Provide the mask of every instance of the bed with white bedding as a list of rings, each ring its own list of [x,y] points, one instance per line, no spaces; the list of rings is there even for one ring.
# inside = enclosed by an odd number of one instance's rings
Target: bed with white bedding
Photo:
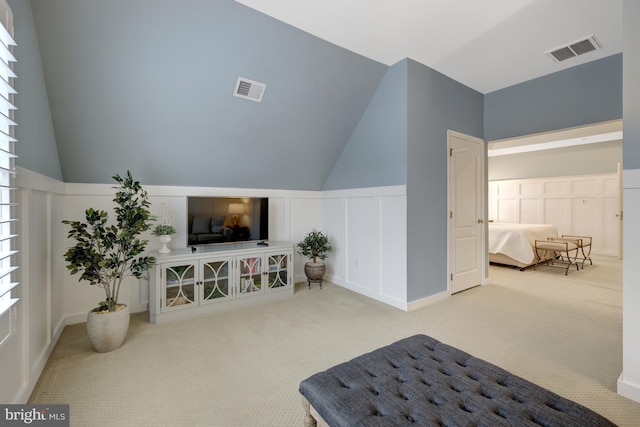
[[[488,244],[489,252],[489,262],[494,263],[503,264],[517,267],[523,269],[536,263],[537,259],[534,249],[534,244],[535,240],[546,240],[550,237],[558,237],[558,232],[555,226],[548,224],[490,223],[489,224],[489,240]]]

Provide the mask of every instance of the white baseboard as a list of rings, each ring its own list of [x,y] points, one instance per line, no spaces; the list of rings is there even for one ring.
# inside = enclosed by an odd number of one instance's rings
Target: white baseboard
[[[60,319],[60,321],[54,326],[51,341],[29,382],[25,382],[23,387],[16,397],[17,401],[12,403],[21,404],[26,404],[33,391],[48,360],[60,337],[64,329],[65,324],[64,319]]]
[[[144,302],[139,304],[133,305],[130,304],[129,307],[131,313],[135,313],[146,312],[148,311],[148,302]]]
[[[55,346],[62,333],[63,332],[66,325],[65,320],[64,318],[60,318],[58,322],[54,327],[53,329],[52,340],[52,346]]]
[[[622,373],[618,379],[617,384],[617,390],[618,394],[631,400],[638,402],[640,402],[640,385],[638,384],[629,383],[624,381],[624,373]]]
[[[64,321],[65,325],[71,325],[81,323],[83,323],[87,321],[87,312],[83,312],[83,313],[74,314],[65,316]]]
[[[404,311],[408,311],[406,302],[374,292],[368,289],[352,283],[346,283],[343,279],[330,275],[326,275],[324,280],[331,283],[354,292]],[[305,276],[304,276],[296,280],[296,283],[302,282],[306,284],[307,280]]]
[[[436,303],[450,298],[450,293],[446,291],[440,293],[423,298],[418,300],[412,301],[407,304],[407,311],[411,311],[423,308]]]
[[[85,312],[78,313],[65,316],[64,321],[64,325],[69,325],[81,323],[85,323],[87,320],[87,316],[89,309]],[[148,311],[148,302],[143,303],[134,305],[129,305],[130,313],[135,313],[144,312]]]
[[[414,301],[408,302],[401,301],[397,299],[384,296],[384,295],[372,292],[364,288],[353,286],[345,282],[341,279],[331,276],[326,276],[325,280],[329,282],[337,285],[365,296],[407,312],[423,308],[436,303],[450,298],[450,295],[448,291],[443,292]],[[294,279],[296,283],[306,283],[306,276],[298,276]]]

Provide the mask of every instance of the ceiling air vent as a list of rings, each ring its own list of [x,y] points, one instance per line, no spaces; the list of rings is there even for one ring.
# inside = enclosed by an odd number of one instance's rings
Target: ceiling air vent
[[[234,91],[234,96],[246,99],[257,102],[261,102],[264,92],[266,88],[266,84],[250,80],[245,78],[239,77],[237,80]]]
[[[560,62],[601,48],[602,47],[593,35],[591,35],[585,38],[575,41],[571,43],[545,52],[554,62]]]

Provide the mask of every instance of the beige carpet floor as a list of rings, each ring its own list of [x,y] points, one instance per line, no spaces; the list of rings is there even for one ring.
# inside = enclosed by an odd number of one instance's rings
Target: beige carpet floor
[[[297,284],[295,295],[288,300],[161,325],[149,325],[146,312],[133,315],[130,330],[122,348],[102,355],[92,351],[83,324],[66,327],[31,397],[30,403],[70,403],[71,426],[302,426],[303,414],[297,389],[300,381],[316,372],[407,336],[421,332],[475,355],[590,408],[622,426],[640,426],[640,404],[616,395],[616,381],[622,369],[621,318],[621,262],[612,258],[594,256],[594,265],[564,277],[561,271],[545,268],[525,271],[491,266],[491,284],[470,289],[438,304],[407,313],[330,284],[308,290],[306,284]]]

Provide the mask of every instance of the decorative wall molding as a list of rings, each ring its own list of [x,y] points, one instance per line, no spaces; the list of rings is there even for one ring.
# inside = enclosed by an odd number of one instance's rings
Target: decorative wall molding
[[[322,192],[322,225],[337,250],[328,260],[327,279],[334,283],[356,292],[403,310],[407,310],[407,265],[406,261],[407,243],[407,209],[406,186],[389,186]]]
[[[620,248],[620,184],[617,174],[593,175],[490,181],[488,187],[488,212],[490,221],[513,223],[544,223],[556,225],[560,234],[588,235],[593,237],[593,252],[602,254],[618,256]]]
[[[623,174],[624,190],[623,194],[624,202],[624,214],[627,219],[624,224],[624,233],[626,237],[624,241],[623,276],[623,308],[622,312],[623,336],[623,370],[617,382],[617,392],[621,395],[640,403],[640,366],[638,362],[640,358],[640,341],[637,327],[640,323],[640,312],[637,308],[640,304],[640,288],[637,283],[640,275],[640,240],[631,237],[640,234],[640,223],[637,219],[640,215],[640,168],[632,170],[624,170]]]
[[[169,208],[179,229],[186,223],[186,195],[263,196],[270,198],[270,237],[274,240],[288,240],[294,244],[314,227],[328,233],[336,250],[328,260],[327,280],[351,290],[403,310],[409,309],[406,299],[406,186],[401,186],[329,191],[313,191],[157,186],[145,186],[149,194],[152,213],[157,214],[162,202]],[[21,270],[24,289],[34,291],[23,299],[20,316],[25,345],[18,345],[16,357],[27,363],[25,386],[15,392],[14,403],[26,402],[48,358],[65,326],[86,321],[87,313],[101,298],[99,290],[78,282],[78,278],[69,274],[65,266],[63,255],[69,245],[66,227],[61,225],[61,220],[81,218],[88,207],[110,210],[113,204],[113,184],[69,184],[20,168],[16,184],[25,204],[19,217],[24,229],[21,236],[21,256],[28,261]],[[135,312],[147,311],[148,306],[148,278],[142,280],[126,279],[122,300]],[[303,266],[305,261],[297,253],[294,257],[295,282],[304,282]],[[185,230],[178,231],[173,243],[186,246]],[[149,235],[149,250],[156,250],[157,241]],[[30,336],[34,331],[43,331],[42,337]]]

